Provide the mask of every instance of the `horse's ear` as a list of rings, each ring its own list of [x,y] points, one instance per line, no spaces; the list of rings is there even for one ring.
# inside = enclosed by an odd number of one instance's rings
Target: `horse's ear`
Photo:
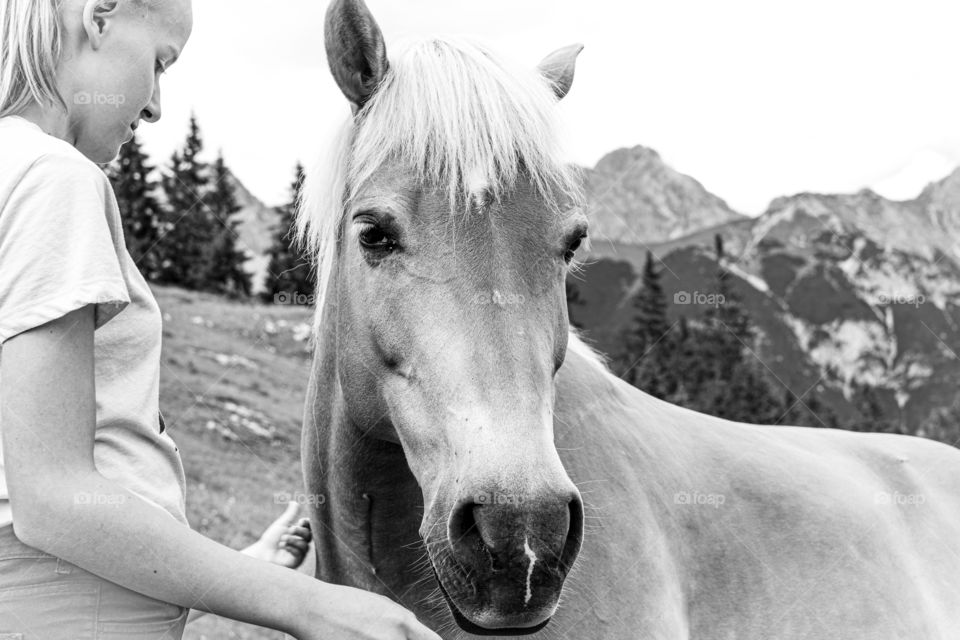
[[[354,113],[363,107],[385,76],[389,67],[383,36],[376,22],[363,0],[333,0],[327,10],[325,25],[325,46],[331,72],[341,90],[353,106]]]
[[[548,55],[538,66],[539,71],[550,83],[558,99],[564,98],[572,87],[577,57],[583,48],[583,44],[575,44],[560,49]]]

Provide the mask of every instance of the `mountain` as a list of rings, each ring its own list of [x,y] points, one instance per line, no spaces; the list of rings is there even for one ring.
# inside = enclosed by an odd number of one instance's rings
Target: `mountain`
[[[955,257],[960,257],[960,236],[958,232],[960,228],[960,167],[943,180],[928,185],[917,199],[917,206],[922,209],[924,219],[929,227],[943,232],[942,239],[947,238],[951,239],[945,252]]]
[[[252,274],[252,286],[254,292],[262,291],[270,258],[266,254],[272,244],[274,229],[279,220],[280,215],[277,209],[266,205],[250,192],[234,174],[229,173],[228,178],[232,184],[238,204],[241,208],[237,215],[240,245],[247,253],[249,258],[245,264],[245,269]]]
[[[699,182],[670,168],[654,150],[641,146],[617,150],[604,156],[593,169],[585,169],[585,186],[591,218],[590,236],[596,241],[656,242],[680,237],[702,228],[744,218],[742,214],[733,210],[721,199],[707,191]]]
[[[776,380],[800,396],[814,386],[841,418],[852,415],[855,385],[866,384],[878,388],[886,414],[914,429],[921,427],[933,409],[951,404],[960,396],[960,237],[960,169],[941,181],[931,184],[914,200],[892,202],[866,189],[854,194],[830,195],[806,193],[775,199],[757,219],[737,217],[644,247],[626,232],[619,241],[591,241],[585,269],[578,284],[582,305],[573,311],[601,349],[613,354],[620,349],[621,336],[629,321],[628,297],[636,291],[647,247],[661,260],[662,282],[669,301],[677,294],[694,304],[672,304],[671,317],[700,315],[703,310],[695,294],[712,292],[717,265],[712,250],[714,234],[722,234],[735,287],[758,327],[759,343],[755,354]],[[622,223],[642,230],[652,225],[641,206]],[[681,202],[709,202],[697,184]]]

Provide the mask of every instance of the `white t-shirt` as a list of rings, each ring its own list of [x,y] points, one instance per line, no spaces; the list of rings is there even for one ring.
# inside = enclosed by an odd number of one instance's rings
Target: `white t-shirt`
[[[186,524],[184,473],[179,451],[168,433],[162,431],[159,409],[159,373],[161,358],[162,318],[156,300],[125,247],[122,223],[111,184],[99,167],[66,142],[44,133],[38,126],[20,117],[0,117],[0,359],[3,341],[89,304],[95,304],[95,347],[96,423],[94,457],[98,471]],[[0,443],[0,526],[13,523]],[[16,416],[0,415],[0,433]],[[77,500],[101,500],[92,496],[78,496]]]

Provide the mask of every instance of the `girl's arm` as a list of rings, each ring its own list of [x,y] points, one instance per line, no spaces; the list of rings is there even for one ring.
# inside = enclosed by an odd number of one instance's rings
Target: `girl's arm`
[[[334,638],[345,640],[440,640],[438,636],[419,623],[412,614],[389,599],[357,589],[326,584],[304,574],[251,558],[202,536],[98,472],[94,462],[95,402],[93,306],[88,305],[59,319],[13,337],[3,344],[0,405],[3,421],[4,463],[16,534],[24,543],[62,558],[115,583],[159,600],[279,630],[304,640]]]
[[[284,513],[267,528],[256,542],[240,551],[245,555],[291,569],[299,569],[309,551],[312,537],[308,518],[296,519],[300,509],[297,501],[291,501]],[[188,624],[206,615],[206,611],[191,609],[187,620]]]

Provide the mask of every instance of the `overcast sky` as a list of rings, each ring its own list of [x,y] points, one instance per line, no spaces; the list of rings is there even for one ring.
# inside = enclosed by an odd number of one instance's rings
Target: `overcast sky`
[[[956,0],[805,0],[801,1],[763,0],[367,0],[389,42],[413,35],[468,34],[532,66],[553,49],[575,42],[585,43],[572,93],[562,102],[569,157],[588,167],[614,148],[639,144],[652,147],[674,168],[694,177],[740,212],[759,215],[772,198],[802,191],[851,192],[867,186],[889,197],[907,200],[960,165],[960,3]],[[191,109],[196,112],[210,153],[222,147],[228,164],[255,195],[270,205],[285,201],[297,159],[309,165],[350,110],[328,73],[322,40],[325,0],[194,0],[195,28],[184,54],[163,80],[163,121],[140,129],[154,162],[164,162],[182,141]]]

